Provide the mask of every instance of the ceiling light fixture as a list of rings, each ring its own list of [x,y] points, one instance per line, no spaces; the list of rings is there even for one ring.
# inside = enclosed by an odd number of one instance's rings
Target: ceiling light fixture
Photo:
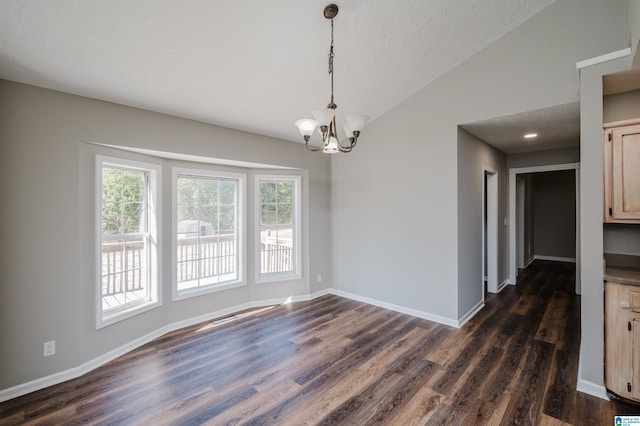
[[[323,153],[330,154],[341,152],[350,152],[356,145],[357,140],[369,117],[365,115],[347,116],[343,128],[348,140],[348,145],[342,145],[338,136],[336,122],[335,111],[337,106],[334,102],[334,68],[333,64],[334,54],[334,19],[339,10],[337,4],[328,4],[324,10],[324,17],[331,20],[331,41],[328,58],[328,62],[329,66],[328,71],[331,77],[331,100],[325,109],[311,112],[315,119],[303,119],[296,121],[296,125],[304,138],[306,148],[311,151],[322,151]],[[309,144],[310,138],[317,126],[322,138],[322,145],[319,147],[315,147]]]
[[[529,139],[537,137],[539,135],[536,133],[527,133],[529,134],[525,134],[524,137],[525,138]]]

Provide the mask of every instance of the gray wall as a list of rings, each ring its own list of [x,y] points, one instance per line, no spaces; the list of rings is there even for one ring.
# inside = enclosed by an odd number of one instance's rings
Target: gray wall
[[[556,171],[533,173],[532,205],[533,209],[533,243],[535,255],[569,258],[576,259],[576,187],[575,170],[566,170],[562,171]]]
[[[604,347],[603,250],[603,231],[602,214],[603,206],[602,129],[604,113],[603,108],[602,75],[628,70],[630,66],[630,57],[626,57],[580,69],[581,133],[580,208],[581,304],[581,338],[579,384],[579,389],[596,390],[604,391],[604,377],[603,373]]]
[[[637,68],[640,67],[640,55],[637,50],[640,42],[640,0],[626,0],[627,4],[627,9],[626,13],[627,19],[627,28],[629,40],[629,43],[632,49],[633,66]]]
[[[605,96],[603,99],[603,103],[604,123],[640,118],[640,90],[634,90],[634,91]]]
[[[460,271],[476,269],[475,263],[458,265],[458,228],[458,213],[457,154],[458,125],[578,101],[576,62],[618,50],[626,44],[624,26],[624,0],[559,0],[505,36],[372,122],[363,134],[357,150],[348,156],[337,156],[332,160],[333,248],[334,286],[343,291],[415,309],[455,320],[465,314],[458,310]]]
[[[503,224],[503,218],[507,217],[507,182],[506,155],[502,152],[497,150],[463,129],[459,127],[458,134],[457,182],[458,212],[458,311],[462,317],[483,300],[483,283],[482,244],[483,202],[484,166],[488,167],[498,172],[498,222],[497,226],[498,234],[498,285],[508,278],[507,263],[507,235],[506,228]]]
[[[253,301],[309,294],[322,288],[314,278],[322,273],[324,288],[331,286],[330,233],[330,160],[325,156],[309,153],[301,145],[155,113],[0,80],[0,213],[0,269],[3,275],[0,296],[0,390],[78,366],[169,324]],[[138,159],[163,165],[162,236],[171,235],[171,165],[186,164],[102,147],[87,142],[100,143],[209,157],[268,164],[300,169],[303,177],[303,280],[254,285],[253,280],[253,233],[247,235],[248,270],[246,286],[175,302],[171,301],[171,256],[169,239],[162,241],[162,283],[163,303],[161,307],[99,330],[95,329],[95,230],[94,157],[98,153]],[[56,356],[43,358],[43,341],[56,340]],[[253,222],[253,196],[248,192],[248,229]],[[252,189],[254,171],[248,170],[248,191]],[[198,163],[199,168],[213,167]]]
[[[575,163],[580,162],[580,148],[578,144],[577,146],[557,149],[513,154],[509,154],[507,158],[507,167],[510,169],[514,168],[535,167],[551,165]]]
[[[613,253],[633,255],[640,255],[640,225],[634,224],[603,224],[603,249],[605,253]]]

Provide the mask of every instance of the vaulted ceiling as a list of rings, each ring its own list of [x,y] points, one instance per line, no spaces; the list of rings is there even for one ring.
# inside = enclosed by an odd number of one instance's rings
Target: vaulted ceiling
[[[192,119],[246,131],[299,142],[301,138],[293,123],[296,119],[309,117],[312,110],[325,107],[329,100],[329,77],[327,73],[327,56],[330,39],[330,23],[322,14],[328,0],[113,0],[3,0],[0,4],[0,78]],[[372,0],[368,1],[345,0],[336,2],[341,9],[335,20],[335,93],[339,116],[354,113],[368,114],[373,120],[551,4],[555,0]]]

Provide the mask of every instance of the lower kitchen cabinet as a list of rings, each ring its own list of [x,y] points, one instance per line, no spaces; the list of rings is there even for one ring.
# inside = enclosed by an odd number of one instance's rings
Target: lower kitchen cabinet
[[[640,402],[640,286],[630,285],[605,281],[605,385],[608,390],[624,398]]]

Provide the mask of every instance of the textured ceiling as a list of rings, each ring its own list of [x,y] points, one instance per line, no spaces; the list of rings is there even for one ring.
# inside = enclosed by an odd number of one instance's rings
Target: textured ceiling
[[[508,154],[560,148],[571,146],[576,146],[580,144],[580,111],[579,102],[562,105],[505,116],[463,125],[461,127],[486,142]],[[530,139],[523,138],[526,133],[536,133],[538,137]]]
[[[309,117],[311,111],[326,106],[329,100],[329,79],[326,66],[331,24],[321,15],[327,0],[131,0],[2,0],[0,4],[0,78],[193,119],[218,125],[294,141],[302,140],[293,123],[298,118]],[[337,2],[341,10],[335,20],[335,86],[339,117],[351,113],[364,113],[374,119],[540,11],[555,0],[347,0]]]

